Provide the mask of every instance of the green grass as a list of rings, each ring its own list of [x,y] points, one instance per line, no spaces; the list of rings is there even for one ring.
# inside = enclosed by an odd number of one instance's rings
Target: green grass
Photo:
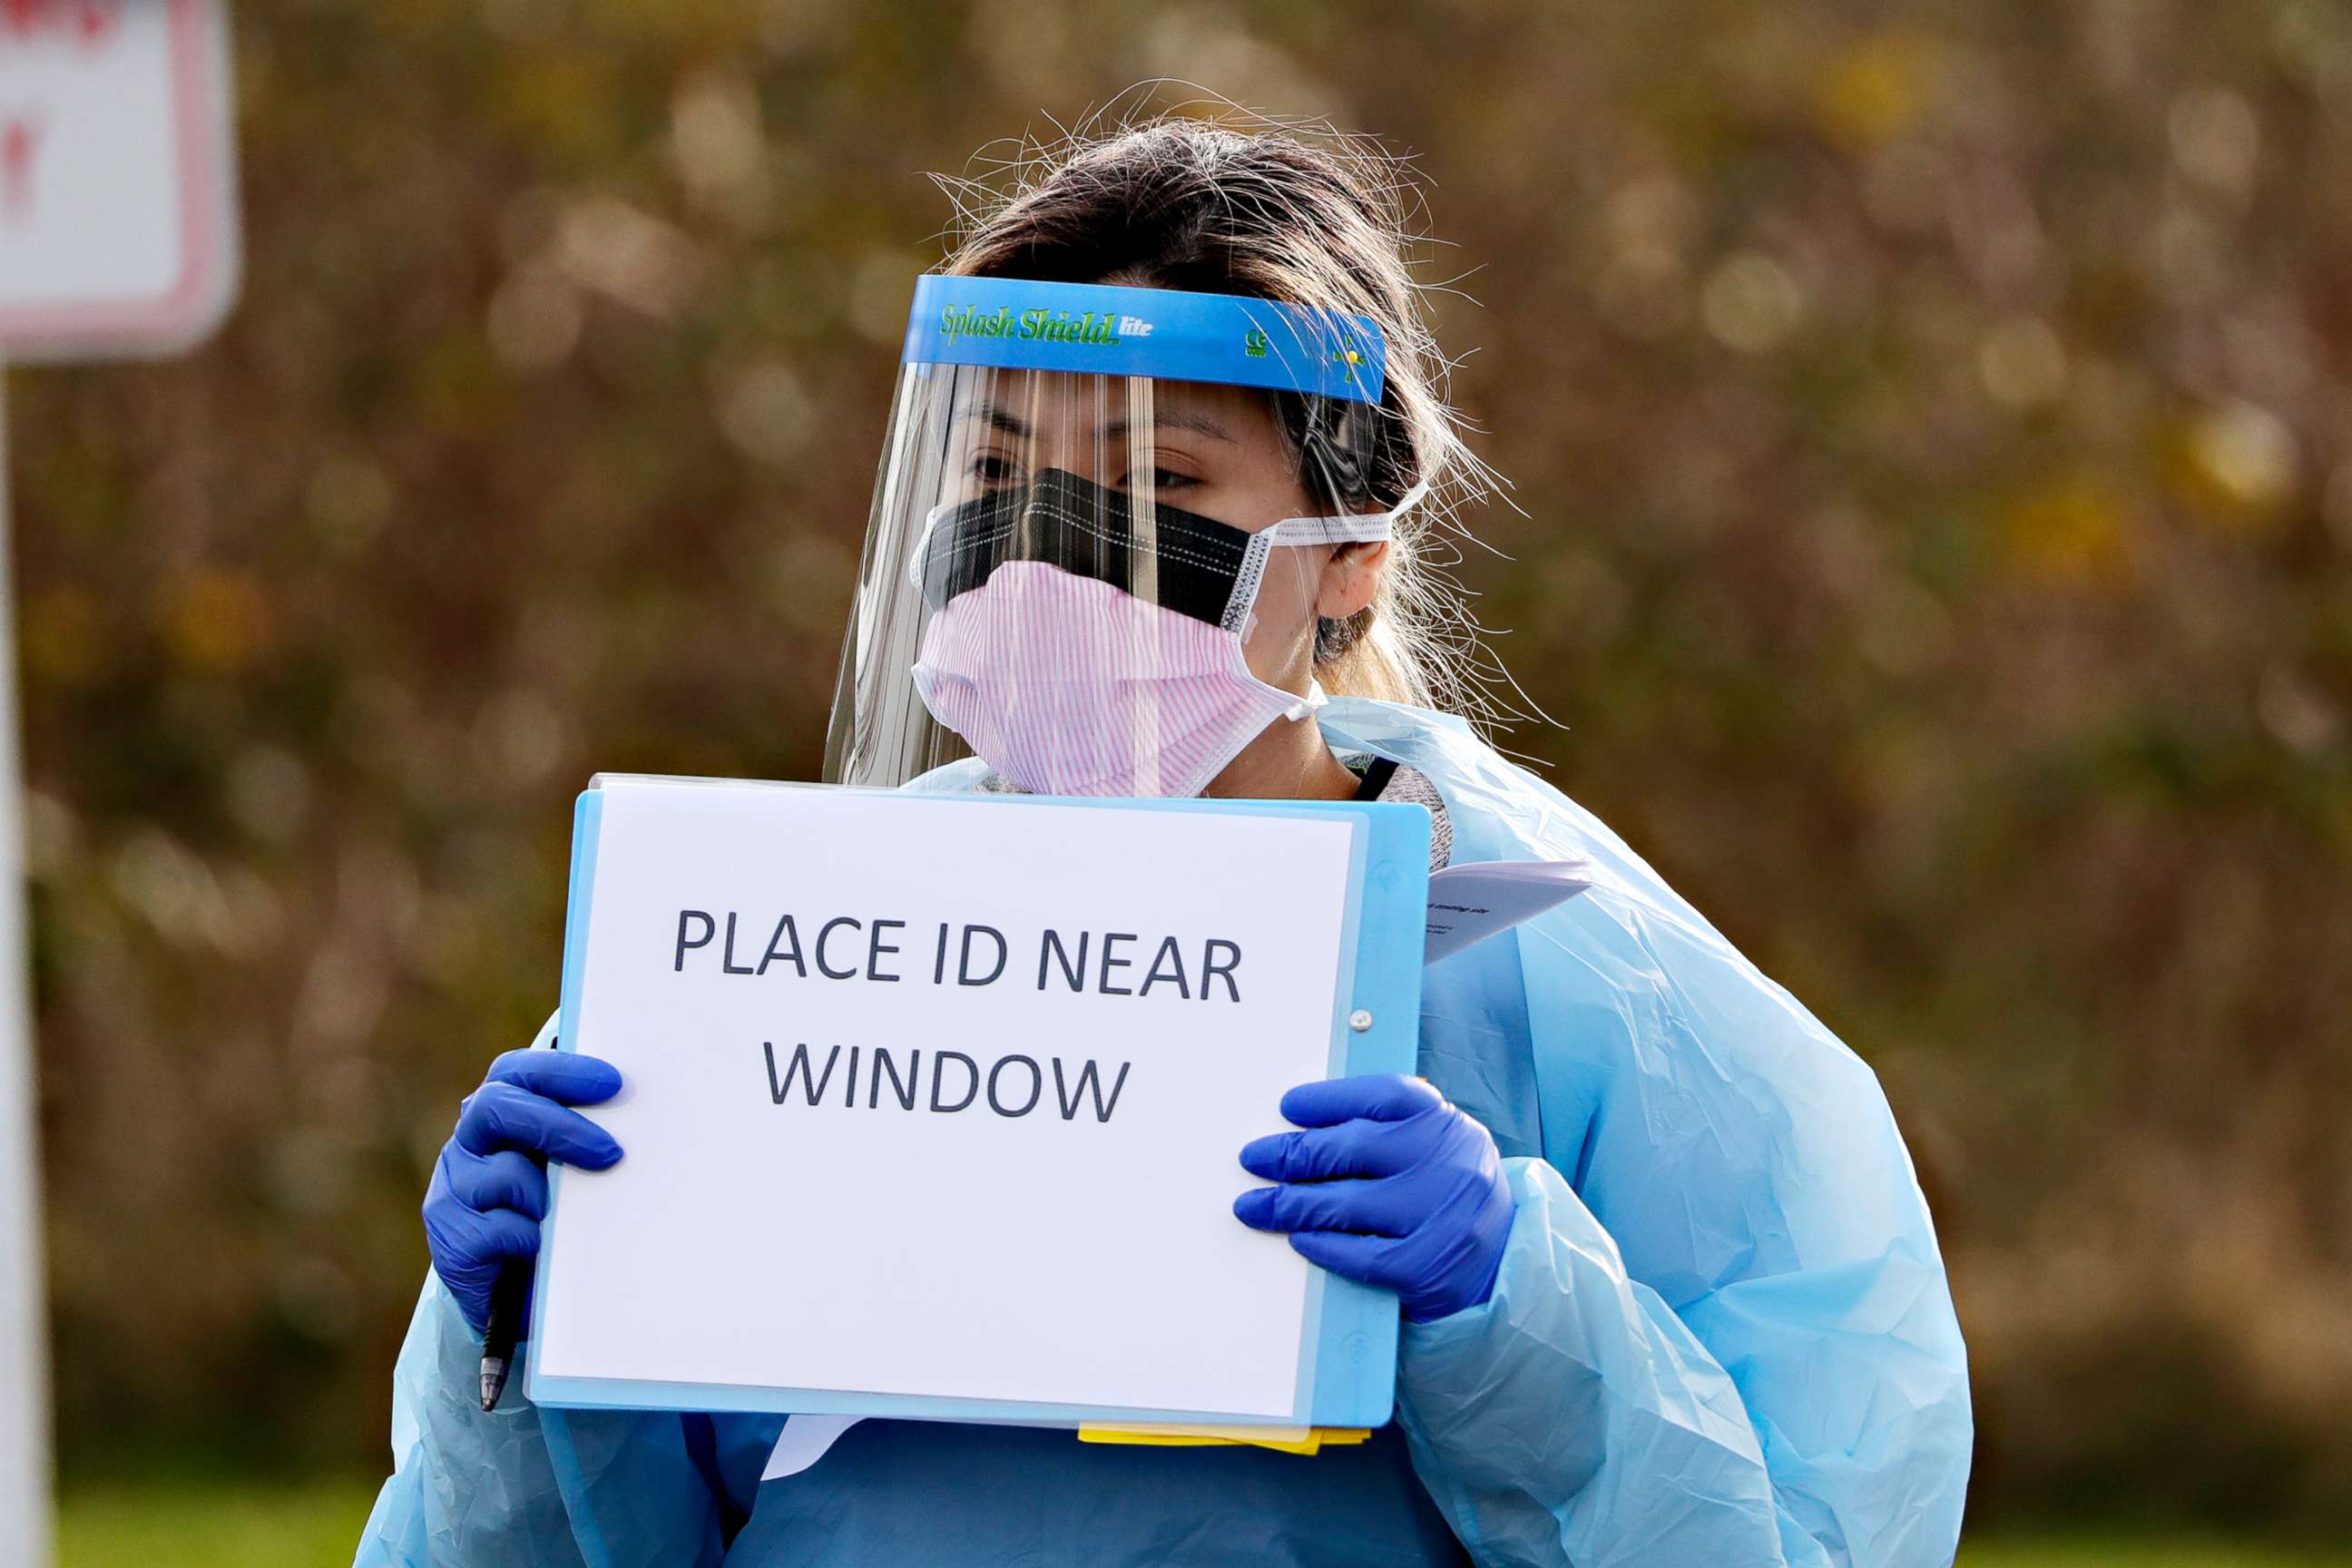
[[[58,1568],[310,1568],[349,1563],[379,1483],[354,1479],[278,1486],[184,1480],[110,1483],[70,1489],[60,1503]],[[2001,1537],[1967,1542],[1957,1568],[2352,1568],[2352,1547],[2336,1552],[2235,1544],[2218,1538],[2075,1535]]]
[[[2084,1534],[2050,1537],[2007,1537],[1964,1542],[1955,1568],[2336,1568],[2352,1563],[2352,1549],[2338,1551],[2241,1544],[2217,1537],[2183,1536],[2161,1539]]]
[[[379,1482],[358,1479],[280,1485],[177,1480],[111,1483],[69,1489],[59,1501],[56,1568],[299,1568],[350,1563]]]

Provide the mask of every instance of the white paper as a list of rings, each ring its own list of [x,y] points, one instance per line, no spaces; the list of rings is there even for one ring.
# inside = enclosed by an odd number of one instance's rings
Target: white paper
[[[1240,1226],[1229,1205],[1253,1182],[1236,1160],[1245,1141],[1281,1127],[1282,1091],[1328,1073],[1352,823],[622,780],[606,783],[576,1048],[618,1065],[628,1087],[595,1114],[628,1152],[611,1173],[564,1172],[551,1223],[541,1374],[1278,1415],[1294,1412],[1309,1268],[1283,1240]],[[1191,995],[1162,979],[1145,994],[1068,994],[1057,964],[1039,990],[1040,932],[1088,935],[1094,981],[1105,932],[1137,933],[1111,983],[1141,989],[1161,938],[1177,937]],[[983,1077],[1012,1054],[1038,1062],[1042,1090],[1028,1115],[999,1115],[983,1095],[964,1111],[929,1110],[939,1049],[971,1057]],[[1007,975],[993,985],[957,985],[953,941],[944,985],[932,984],[938,922],[993,927],[1008,942]],[[735,963],[756,968],[782,915],[791,913],[809,973],[722,974],[724,920],[737,913]],[[870,954],[871,924],[837,931],[827,959],[862,977],[828,981],[814,969],[820,928],[835,917],[907,921]],[[1239,947],[1231,982],[1202,996],[1200,963],[1210,937]],[[922,1052],[916,1110],[904,1110],[892,1074],[875,1075],[877,1046],[902,1075],[909,1051]],[[712,913],[718,939],[680,954],[681,910]],[[1029,1098],[1028,1069],[1007,1062],[997,1100],[1009,1110]],[[805,1098],[837,1044],[821,1106]],[[854,1105],[844,1105],[851,1047],[859,1050]],[[950,1063],[944,1104],[959,1097],[965,1074]],[[806,1044],[810,1075],[793,1075],[792,1051]],[[1076,1090],[1090,1060],[1097,1090]]]
[[[865,1418],[857,1416],[804,1414],[789,1415],[761,1475],[761,1482],[797,1475],[814,1467],[845,1432]]]
[[[1433,873],[1429,884],[1424,963],[1433,963],[1560,904],[1592,885],[1590,862],[1570,860],[1475,862],[1454,865]]]

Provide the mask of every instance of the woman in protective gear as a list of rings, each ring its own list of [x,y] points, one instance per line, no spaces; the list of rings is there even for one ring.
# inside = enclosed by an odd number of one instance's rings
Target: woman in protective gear
[[[1404,1310],[1396,1421],[1364,1444],[1303,1458],[1257,1448],[1083,1446],[1067,1432],[953,1424],[537,1409],[516,1389],[488,1415],[474,1397],[489,1282],[504,1258],[535,1250],[546,1158],[599,1167],[621,1151],[574,1108],[610,1097],[618,1075],[582,1058],[509,1052],[462,1113],[425,1206],[435,1264],[398,1365],[393,1475],[369,1523],[360,1563],[669,1564],[1081,1563],[1948,1564],[1957,1542],[1972,1433],[1963,1348],[1929,1217],[1908,1156],[1870,1068],[1733,948],[1607,827],[1444,711],[1454,652],[1423,553],[1447,515],[1490,480],[1457,434],[1404,258],[1391,181],[1289,136],[1169,119],[1078,146],[1034,174],[918,286],[828,746],[829,779],[918,790],[1410,800],[1433,814],[1433,862],[1585,858],[1597,869],[1590,892],[1425,972],[1418,1079],[1339,1079],[1290,1093],[1240,1159],[1263,1180],[1234,1210],[1339,1274],[1398,1291]]]

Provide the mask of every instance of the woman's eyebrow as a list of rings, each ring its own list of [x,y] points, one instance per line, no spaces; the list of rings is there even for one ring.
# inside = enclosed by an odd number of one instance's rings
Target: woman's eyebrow
[[[1026,437],[1032,433],[1028,423],[1000,405],[989,405],[965,409],[955,417],[957,423],[971,420],[983,420],[990,427],[1018,437]]]
[[[1152,422],[1154,428],[1186,429],[1230,443],[1234,437],[1224,425],[1206,413],[1179,410],[1156,412]],[[1001,405],[987,405],[966,410],[959,418],[983,420],[991,428],[1024,438],[1032,434],[1032,425]],[[1098,432],[1103,438],[1122,438],[1131,424],[1123,418],[1106,422]]]
[[[1225,426],[1208,414],[1191,411],[1171,410],[1164,412],[1155,411],[1152,423],[1154,428],[1173,428],[1190,430],[1217,439],[1231,442],[1234,438]],[[1129,427],[1129,420],[1118,419],[1107,423],[1102,429],[1103,435],[1109,437],[1124,437]]]

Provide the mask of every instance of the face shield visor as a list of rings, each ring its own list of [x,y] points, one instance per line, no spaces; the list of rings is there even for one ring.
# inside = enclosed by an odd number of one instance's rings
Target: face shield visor
[[[1239,296],[932,275],[918,282],[827,742],[828,782],[888,787],[975,753],[1015,787],[1041,795],[1169,796],[1196,795],[1269,724],[1304,721],[1322,700],[1312,673],[1326,570],[1339,548],[1382,541],[1425,486],[1400,495],[1388,416],[1381,409],[1386,349],[1371,321]]]

